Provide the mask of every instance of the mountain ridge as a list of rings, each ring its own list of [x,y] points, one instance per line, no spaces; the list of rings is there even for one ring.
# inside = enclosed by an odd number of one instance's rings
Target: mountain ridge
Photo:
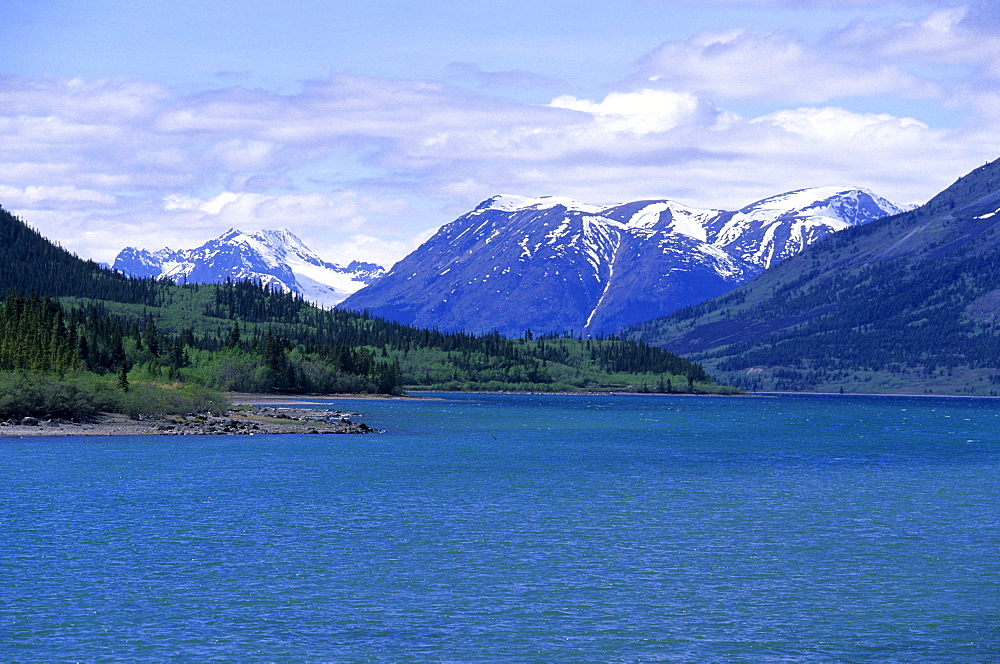
[[[615,332],[638,321],[651,319],[730,290],[779,261],[831,233],[901,210],[865,188],[828,187],[799,190],[760,200],[739,210],[697,209],[663,198],[598,207],[561,197],[532,198],[510,194],[496,195],[442,228],[423,245],[395,265],[378,283],[358,291],[339,305],[342,309],[363,310],[408,324],[480,332],[496,330],[513,337],[527,330],[574,331],[589,336]]]
[[[156,251],[127,247],[118,254],[111,268],[127,275],[194,283],[223,283],[226,279],[237,280],[251,279],[287,292],[294,292],[323,307],[332,307],[354,292],[375,281],[385,273],[384,268],[373,263],[353,261],[345,267],[325,261],[307,247],[300,239],[287,229],[265,229],[251,234],[232,228],[219,236],[193,249],[173,250],[167,247]]]
[[[628,337],[658,345],[704,363],[722,379],[749,389],[910,392],[915,384],[928,393],[995,394],[1000,383],[1000,233],[1000,159],[973,170],[919,208],[847,230],[813,246],[727,294],[623,331]]]

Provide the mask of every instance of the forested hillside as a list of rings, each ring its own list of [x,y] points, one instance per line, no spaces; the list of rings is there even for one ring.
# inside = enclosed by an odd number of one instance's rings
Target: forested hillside
[[[52,297],[78,295],[95,299],[156,306],[158,296],[166,291],[150,279],[125,279],[91,261],[85,261],[44,238],[40,234],[0,207],[0,293],[20,292]]]
[[[720,391],[699,365],[641,343],[614,339],[584,340],[548,335],[510,339],[494,334],[445,333],[406,326],[357,313],[317,309],[294,294],[276,292],[253,281],[214,285],[183,285],[128,278],[80,259],[48,242],[13,216],[0,209],[0,237],[6,238],[5,260],[0,267],[0,285],[8,295],[0,311],[0,369],[62,374],[79,371],[122,375],[122,380],[188,381],[223,390],[310,392],[399,392],[404,386],[430,389],[551,390],[606,389],[660,391]]]
[[[995,394],[1000,391],[1000,161],[977,169],[916,210],[837,233],[728,294],[627,331],[629,337],[662,346],[704,363],[724,381],[752,389],[893,392],[948,394]]]

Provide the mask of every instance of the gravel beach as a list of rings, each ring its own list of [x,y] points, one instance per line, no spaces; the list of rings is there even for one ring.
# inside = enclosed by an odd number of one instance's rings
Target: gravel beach
[[[157,435],[244,435],[267,434],[355,434],[372,433],[376,431],[363,423],[352,421],[353,414],[337,410],[319,410],[280,406],[253,405],[234,408],[224,415],[203,414],[134,420],[120,414],[102,413],[85,421],[47,420],[24,418],[18,422],[0,422],[0,437],[73,436]]]

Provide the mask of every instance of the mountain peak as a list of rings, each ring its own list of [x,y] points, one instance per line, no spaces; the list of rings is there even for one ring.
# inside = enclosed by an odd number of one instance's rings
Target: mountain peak
[[[733,384],[757,390],[857,391],[995,395],[1000,301],[996,266],[1000,264],[1000,163],[999,159],[966,175],[922,206],[859,228],[849,228],[766,272],[734,292],[660,319],[649,320],[624,332],[626,336],[698,357]],[[879,198],[867,190],[858,189],[856,210],[865,213],[866,203]],[[830,202],[850,203],[850,193]]]
[[[245,232],[235,228],[230,228],[216,239],[216,241],[221,242],[227,242],[247,236]]]
[[[351,296],[340,306],[419,326],[517,335],[528,329],[560,332],[568,330],[590,334],[612,332],[724,293],[828,234],[896,211],[895,205],[880,209],[876,198],[849,188],[832,187],[790,192],[758,202],[739,211],[694,208],[669,200],[644,200],[608,207],[595,206],[560,197],[495,196],[442,228],[429,241],[401,261],[381,281]]]
[[[600,212],[603,208],[599,206],[589,205],[569,198],[555,196],[529,197],[511,194],[500,194],[482,202],[472,213],[476,213],[494,210],[506,212],[514,212],[526,210],[546,210],[561,206],[571,210],[595,214]]]
[[[355,261],[344,267],[325,261],[313,252],[289,229],[266,229],[250,234],[235,228],[231,228],[220,236],[194,249],[173,251],[167,248],[154,252],[128,247],[120,252],[113,265],[114,269],[131,276],[165,278],[192,283],[219,283],[228,279],[251,279],[302,295],[306,299],[325,307],[332,307],[354,292],[380,278],[385,272],[381,266]]]
[[[769,209],[778,210],[784,212],[791,210],[802,211],[826,207],[837,202],[871,202],[889,210],[902,211],[896,205],[881,197],[865,187],[849,186],[830,186],[799,189],[762,199],[743,208],[739,211],[753,210],[758,211]]]

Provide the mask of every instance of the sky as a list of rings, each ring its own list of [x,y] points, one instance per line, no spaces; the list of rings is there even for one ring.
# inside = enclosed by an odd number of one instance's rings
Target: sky
[[[110,263],[123,247],[190,249],[230,229],[288,228],[329,261],[367,260],[390,266],[447,223],[493,195],[564,196],[595,205],[665,197],[693,207],[735,209],[770,195],[811,186],[862,186],[901,205],[921,204],[967,172],[1000,156],[1000,4],[993,0],[958,2],[911,0],[374,0],[170,0],[1,0],[0,10],[0,205],[79,256]]]

